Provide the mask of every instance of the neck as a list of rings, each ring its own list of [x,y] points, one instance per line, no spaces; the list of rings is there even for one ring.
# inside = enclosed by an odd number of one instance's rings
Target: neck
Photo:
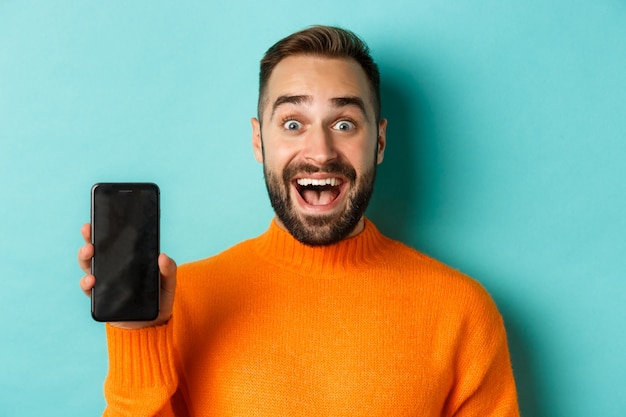
[[[291,269],[299,275],[307,275],[323,277],[353,271],[356,266],[373,265],[383,261],[384,257],[383,253],[386,247],[387,238],[380,234],[374,225],[366,219],[361,219],[352,236],[330,245],[312,247],[298,241],[275,219],[268,231],[257,240],[257,250],[263,258],[284,268]]]

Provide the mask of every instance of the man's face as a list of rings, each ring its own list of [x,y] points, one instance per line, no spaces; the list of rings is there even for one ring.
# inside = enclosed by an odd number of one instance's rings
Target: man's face
[[[253,146],[256,159],[264,164],[264,173],[271,202],[277,216],[278,224],[303,243],[311,245],[328,245],[357,234],[363,229],[363,215],[373,189],[376,165],[383,161],[386,121],[376,122],[371,91],[365,73],[356,61],[345,59],[335,59],[302,55],[287,57],[275,67],[267,83],[261,120],[253,119]]]

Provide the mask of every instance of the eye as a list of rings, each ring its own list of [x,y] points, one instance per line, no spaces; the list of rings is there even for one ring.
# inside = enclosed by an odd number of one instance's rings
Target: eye
[[[283,123],[283,127],[285,130],[292,131],[296,131],[300,129],[301,129],[302,125],[301,123],[295,120],[291,119],[292,120],[288,120]]]
[[[334,129],[341,131],[350,131],[354,129],[355,129],[355,125],[353,122],[345,120],[341,120],[334,125],[333,128]]]

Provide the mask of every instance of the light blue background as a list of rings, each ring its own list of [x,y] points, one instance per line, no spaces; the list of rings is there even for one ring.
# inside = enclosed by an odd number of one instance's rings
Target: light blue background
[[[265,230],[272,216],[259,166],[251,155],[249,118],[256,112],[258,60],[272,43],[291,32],[316,23],[342,25],[359,33],[369,44],[383,74],[383,114],[389,119],[388,148],[369,215],[383,231],[481,280],[497,302],[506,322],[523,416],[623,416],[626,411],[626,221],[626,2],[618,0],[350,1],[335,0],[297,1],[0,1],[0,385],[0,416],[96,416],[103,410],[102,384],[107,368],[104,327],[90,319],[88,299],[78,289],[79,271],[75,258],[81,240],[78,227],[89,220],[89,189],[97,181],[147,180],[159,183],[162,191],[162,248],[180,263],[206,257]]]

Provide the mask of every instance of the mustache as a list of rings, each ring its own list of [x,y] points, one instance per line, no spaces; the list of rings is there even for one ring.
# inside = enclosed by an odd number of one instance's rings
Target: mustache
[[[283,179],[285,184],[289,184],[292,178],[297,174],[306,174],[325,173],[325,174],[342,176],[347,178],[351,181],[355,183],[357,176],[356,170],[348,163],[340,161],[332,161],[321,166],[304,163],[297,163],[288,165],[283,172]]]

